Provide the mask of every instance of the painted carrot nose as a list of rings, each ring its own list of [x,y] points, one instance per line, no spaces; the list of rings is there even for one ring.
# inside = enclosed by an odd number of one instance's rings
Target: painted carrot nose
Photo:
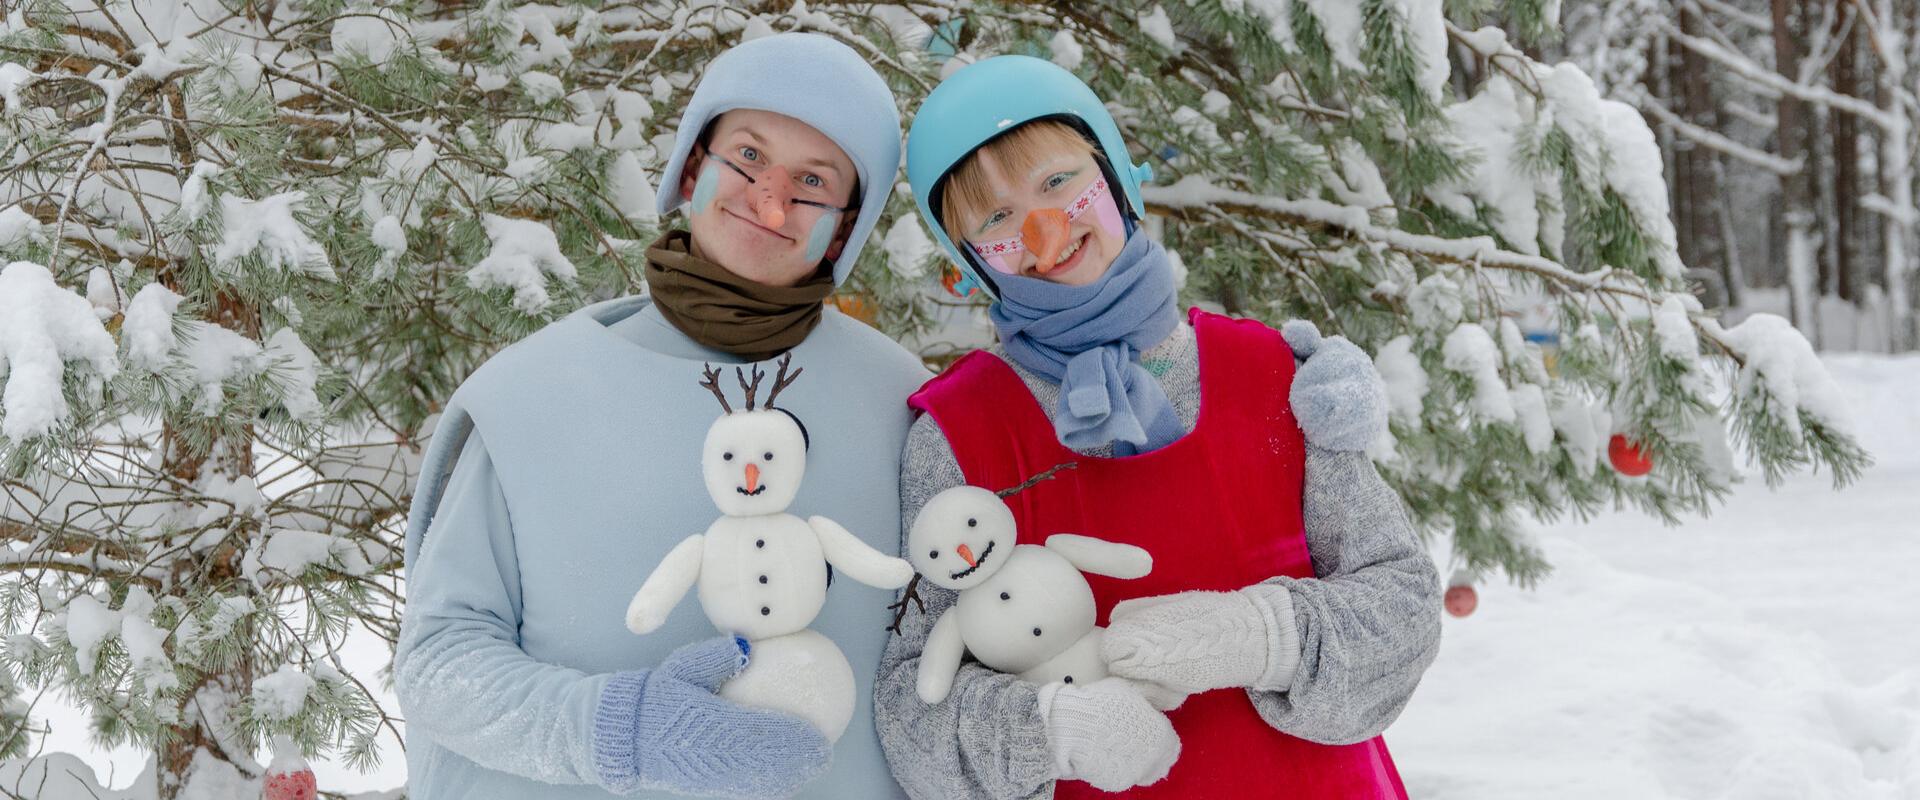
[[[1061,251],[1069,242],[1069,217],[1064,210],[1057,208],[1046,208],[1030,212],[1024,221],[1021,229],[1023,245],[1037,256],[1037,270],[1043,274],[1053,268]]]
[[[962,544],[956,547],[956,552],[970,567],[977,566],[977,561],[972,551],[966,544]]]
[[[761,224],[769,228],[778,229],[784,225],[786,208],[790,198],[791,175],[784,167],[777,166],[768,169],[758,177],[749,190],[752,204]]]
[[[756,464],[748,463],[745,468],[746,489],[750,495],[757,490],[759,481],[760,469]]]

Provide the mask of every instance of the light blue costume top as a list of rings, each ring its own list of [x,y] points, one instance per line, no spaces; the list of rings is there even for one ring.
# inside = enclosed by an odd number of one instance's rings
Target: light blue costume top
[[[627,297],[590,306],[505,349],[475,372],[453,396],[431,443],[414,501],[407,539],[408,604],[393,677],[406,720],[410,797],[421,800],[611,798],[597,783],[593,748],[594,714],[601,689],[616,672],[651,667],[677,646],[717,636],[691,592],[660,630],[638,637],[624,627],[624,611],[636,588],[673,546],[719,517],[701,479],[700,452],[706,429],[722,413],[712,393],[700,386],[703,361],[732,364],[738,360],[700,346],[664,322],[646,297]],[[832,517],[881,552],[894,552],[899,537],[898,465],[910,419],[905,400],[929,375],[919,361],[884,335],[828,307],[821,323],[791,355],[804,372],[779,401],[804,422],[811,436],[808,469],[791,513]],[[904,798],[889,772],[874,732],[870,686],[887,636],[892,592],[835,579],[813,628],[837,642],[853,666],[858,706],[825,774],[800,794],[801,798]]]

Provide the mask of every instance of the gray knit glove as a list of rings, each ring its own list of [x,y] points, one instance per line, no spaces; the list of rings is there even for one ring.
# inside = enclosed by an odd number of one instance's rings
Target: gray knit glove
[[[1115,606],[1101,644],[1101,654],[1114,675],[1159,684],[1190,695],[1223,688],[1255,688],[1280,691],[1290,688],[1301,654],[1290,594],[1283,585],[1260,584],[1234,592],[1194,591],[1124,601]]]
[[[1038,708],[1045,724],[1057,771],[1060,778],[1081,780],[1108,793],[1151,784],[1164,778],[1179,755],[1180,742],[1169,720],[1123,680],[1108,678],[1082,686],[1056,682],[1040,688]]]

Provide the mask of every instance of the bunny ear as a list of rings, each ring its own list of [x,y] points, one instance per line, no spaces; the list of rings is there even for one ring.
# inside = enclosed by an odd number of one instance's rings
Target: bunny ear
[[[1075,460],[1058,464],[1030,478],[1018,485],[1007,489],[994,491],[997,496],[1005,498],[1030,488],[1042,481],[1050,479],[1060,470],[1077,468],[1078,464]]]

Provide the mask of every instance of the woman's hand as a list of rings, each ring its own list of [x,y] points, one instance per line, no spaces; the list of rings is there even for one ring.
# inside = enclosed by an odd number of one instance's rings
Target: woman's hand
[[[1114,675],[1159,685],[1191,695],[1223,688],[1285,688],[1299,662],[1298,635],[1287,590],[1279,585],[1261,584],[1237,591],[1195,591],[1129,600],[1115,606],[1101,644],[1101,655]]]
[[[1108,678],[1083,686],[1056,682],[1040,689],[1038,707],[1046,725],[1058,775],[1064,779],[1080,780],[1110,793],[1163,780],[1178,757],[1181,744],[1169,720],[1124,680]]]

